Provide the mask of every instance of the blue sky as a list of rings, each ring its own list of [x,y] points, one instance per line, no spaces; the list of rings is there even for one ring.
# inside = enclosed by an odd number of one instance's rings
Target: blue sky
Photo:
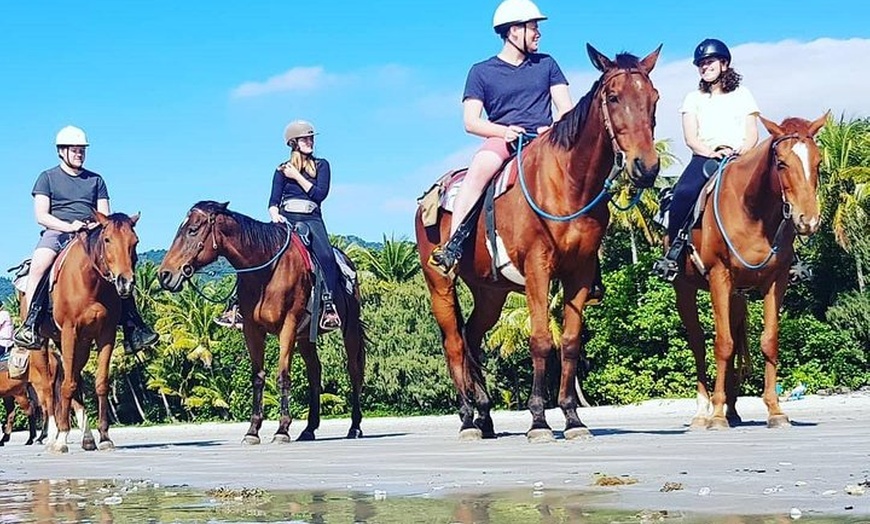
[[[316,151],[333,165],[333,190],[324,208],[329,232],[379,240],[384,235],[411,238],[414,200],[442,171],[466,162],[478,141],[462,130],[460,97],[469,65],[497,53],[501,44],[489,26],[497,1],[466,0],[355,2],[232,2],[96,1],[75,3],[47,1],[5,3],[0,20],[0,49],[3,55],[0,88],[0,152],[4,161],[2,220],[7,226],[0,245],[0,270],[29,255],[38,238],[30,193],[37,174],[56,163],[52,137],[60,127],[72,123],[87,130],[92,144],[86,165],[106,178],[114,211],[143,212],[138,228],[142,250],[167,248],[188,207],[200,199],[229,200],[233,209],[265,220],[272,169],[288,155],[280,137],[285,123],[295,118],[310,119],[320,131]],[[658,138],[673,138],[675,151],[684,156],[676,107],[697,79],[688,59],[697,41],[712,35],[731,44],[737,66],[765,114],[777,120],[789,115],[816,117],[828,108],[851,117],[870,115],[870,101],[866,101],[869,3],[864,1],[814,2],[733,0],[716,9],[711,2],[643,1],[603,2],[540,0],[539,6],[551,19],[542,24],[542,51],[553,55],[571,80],[574,101],[584,94],[596,76],[583,49],[587,41],[609,56],[621,51],[644,55],[663,42],[663,54],[653,78],[660,91]]]

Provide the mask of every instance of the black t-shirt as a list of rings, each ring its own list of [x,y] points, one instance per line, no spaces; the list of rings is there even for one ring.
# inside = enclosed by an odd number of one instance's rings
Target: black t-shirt
[[[70,175],[64,171],[58,165],[41,173],[37,179],[32,191],[32,196],[41,195],[49,196],[50,202],[50,214],[59,219],[69,222],[76,220],[84,221],[92,219],[99,199],[109,199],[107,189],[103,179],[100,175],[84,169],[78,176]]]

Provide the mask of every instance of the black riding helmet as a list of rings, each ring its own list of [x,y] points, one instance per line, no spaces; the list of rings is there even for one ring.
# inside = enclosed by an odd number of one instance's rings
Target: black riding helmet
[[[705,58],[713,57],[722,59],[729,64],[731,60],[731,53],[727,46],[721,41],[717,39],[705,39],[696,46],[693,63],[697,67]]]

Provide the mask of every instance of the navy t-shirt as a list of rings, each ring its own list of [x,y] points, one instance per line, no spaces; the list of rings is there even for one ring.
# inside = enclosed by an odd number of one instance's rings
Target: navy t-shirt
[[[70,175],[64,171],[58,165],[41,173],[37,179],[32,191],[32,195],[44,195],[49,197],[50,201],[49,213],[58,219],[70,222],[75,220],[86,221],[92,219],[99,199],[110,199],[103,179],[100,175],[84,169],[77,177]]]
[[[272,186],[269,203],[269,207],[276,206],[280,207],[284,201],[291,199],[310,200],[320,205],[329,193],[331,175],[330,166],[327,160],[320,158],[315,158],[316,176],[311,178],[306,171],[301,174],[313,185],[307,194],[297,182],[286,177],[281,170],[276,170],[273,175]],[[320,214],[319,208],[315,213]]]
[[[495,56],[472,66],[467,78],[462,102],[470,98],[480,100],[490,121],[504,125],[517,125],[530,132],[535,132],[538,127],[552,125],[552,103],[550,87],[569,83],[553,58],[545,54],[531,54],[518,67],[510,64]]]

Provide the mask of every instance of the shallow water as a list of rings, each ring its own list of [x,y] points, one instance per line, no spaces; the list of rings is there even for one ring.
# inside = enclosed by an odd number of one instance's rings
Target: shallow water
[[[207,523],[211,524],[264,522],[275,523],[444,523],[479,524],[644,523],[658,522],[730,524],[793,523],[789,515],[751,516],[710,516],[662,511],[623,511],[591,509],[599,495],[571,491],[531,492],[527,490],[468,495],[454,495],[441,498],[417,497],[390,497],[386,492],[269,492],[257,489],[232,489],[220,488],[203,492],[180,486],[163,486],[147,481],[42,480],[38,481],[0,483],[0,523]],[[828,517],[805,515],[800,518],[799,523],[869,523],[870,518]]]

